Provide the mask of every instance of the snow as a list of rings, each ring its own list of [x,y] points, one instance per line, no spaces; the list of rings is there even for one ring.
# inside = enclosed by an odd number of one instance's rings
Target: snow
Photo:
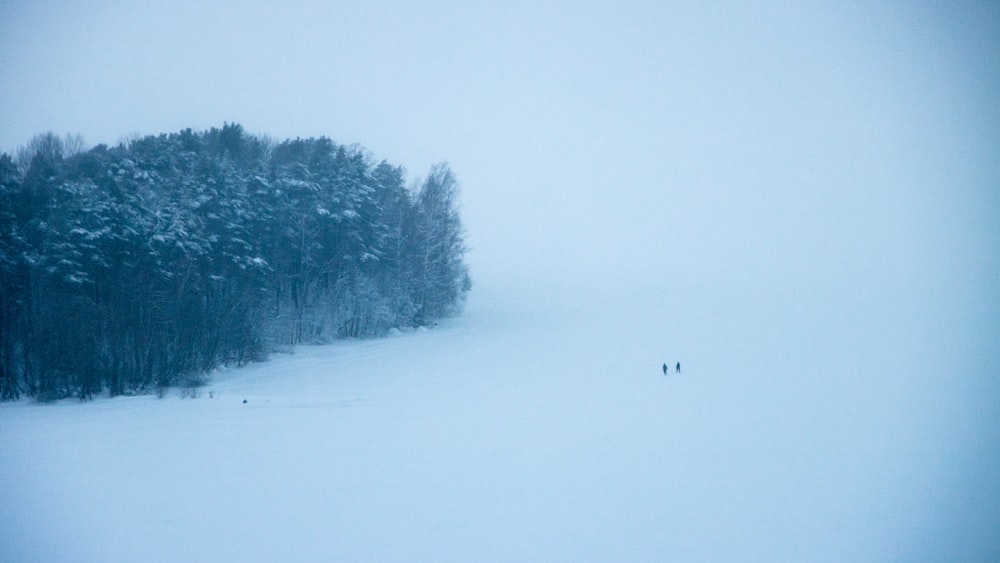
[[[882,339],[885,330],[917,313],[903,306],[856,316],[845,303],[797,302],[779,288],[660,284],[618,285],[493,281],[479,281],[465,314],[431,329],[394,332],[392,337],[297,349],[259,364],[216,372],[195,399],[136,397],[39,405],[26,402],[0,405],[0,502],[0,561],[795,561],[988,560],[999,554],[996,416],[990,414],[997,384],[975,374],[976,356],[941,376],[921,367],[952,345],[936,328],[909,332],[905,342]],[[938,338],[938,352],[913,352],[924,338]],[[681,361],[684,374],[663,376],[660,365]],[[838,330],[864,316],[849,334]]]
[[[566,7],[556,3],[402,3],[392,10],[346,10],[336,2],[296,11],[276,2],[254,7],[201,2],[179,11],[172,3],[89,4],[12,2],[0,42],[10,61],[0,142],[7,150],[52,127],[83,131],[91,142],[115,143],[126,131],[163,132],[219,125],[219,110],[276,139],[321,135],[363,142],[382,158],[420,171],[447,157],[461,181],[474,289],[465,315],[434,328],[393,332],[390,338],[299,349],[261,364],[218,372],[195,399],[140,397],[51,404],[0,403],[0,561],[1000,561],[1000,191],[997,3],[891,3],[766,6],[655,2]],[[151,240],[185,246],[184,216],[165,216]],[[256,177],[260,192],[287,199],[315,184]],[[235,84],[218,99],[192,100],[199,84]],[[270,53],[248,74],[242,62],[264,37]],[[66,82],[82,86],[71,96],[51,95]],[[663,376],[660,367],[680,361],[684,374]],[[302,57],[301,45],[341,57]],[[150,27],[191,31],[186,36],[149,32]]]

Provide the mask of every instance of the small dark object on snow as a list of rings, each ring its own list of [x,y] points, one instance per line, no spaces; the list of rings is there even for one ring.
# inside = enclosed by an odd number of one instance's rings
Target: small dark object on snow
[[[245,398],[242,403],[245,404],[247,404],[247,400]]]
[[[666,363],[664,363],[662,367],[663,373],[665,375],[668,373],[669,369]]]
[[[676,373],[680,373],[681,371],[681,366],[679,362],[677,362],[676,367]]]

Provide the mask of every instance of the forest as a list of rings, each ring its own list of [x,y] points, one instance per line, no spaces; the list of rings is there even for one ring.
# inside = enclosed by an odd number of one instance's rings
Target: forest
[[[459,206],[459,184],[447,164],[435,164],[424,179],[407,184],[404,168],[374,158],[362,147],[340,145],[325,137],[279,141],[246,133],[239,124],[225,124],[222,128],[138,137],[114,146],[98,145],[85,151],[80,137],[39,134],[14,154],[0,154],[0,400],[14,400],[26,395],[41,400],[149,393],[177,386],[194,389],[213,368],[265,359],[269,353],[295,345],[382,335],[394,328],[425,326],[459,311],[471,286]]]

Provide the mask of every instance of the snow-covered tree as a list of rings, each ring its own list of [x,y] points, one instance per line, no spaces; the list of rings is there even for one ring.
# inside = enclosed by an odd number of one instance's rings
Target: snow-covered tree
[[[412,254],[413,266],[412,280],[417,322],[425,322],[452,313],[454,308],[461,305],[464,295],[471,287],[471,281],[463,259],[466,251],[463,229],[458,208],[458,184],[447,164],[438,164],[432,168],[431,173],[421,186],[416,198],[415,220],[412,228],[413,248]]]
[[[297,139],[279,143],[247,134],[237,123],[218,129],[134,138],[115,147],[100,145],[84,152],[80,138],[39,135],[13,157],[0,157],[0,399],[13,399],[23,393],[44,398],[132,393],[182,383],[218,365],[259,359],[275,346],[381,334],[391,328],[426,323],[457,310],[469,285],[455,177],[446,165],[436,165],[418,191],[404,188],[404,169],[382,162],[376,164],[364,149],[339,145],[328,139]]]

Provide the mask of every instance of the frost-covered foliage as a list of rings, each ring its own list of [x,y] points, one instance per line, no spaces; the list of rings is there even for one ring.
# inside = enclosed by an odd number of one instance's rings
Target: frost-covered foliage
[[[26,394],[42,398],[134,393],[179,383],[221,364],[251,362],[284,345],[381,334],[394,327],[421,325],[458,310],[470,285],[464,258],[463,230],[457,208],[457,183],[447,165],[436,165],[421,185],[407,189],[402,168],[375,161],[362,149],[338,145],[326,138],[274,142],[245,133],[239,124],[217,129],[144,137],[113,147],[101,145],[81,152],[52,134],[38,136],[14,158],[0,155],[0,398],[11,399]]]

